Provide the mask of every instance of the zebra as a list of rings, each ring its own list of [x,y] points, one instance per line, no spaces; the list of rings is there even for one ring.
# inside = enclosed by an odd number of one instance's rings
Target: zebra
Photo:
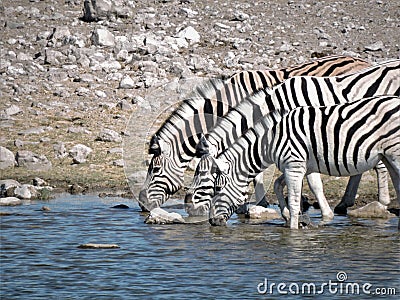
[[[320,106],[338,104],[379,95],[400,95],[400,60],[392,60],[362,70],[355,73],[326,78],[320,77],[293,77],[287,80],[271,89],[266,88],[264,92],[256,94],[248,98],[232,110],[209,133],[207,147],[200,141],[198,145],[197,154],[199,158],[204,154],[216,156],[224,150],[228,148],[263,116],[274,110],[290,110],[300,106]],[[186,211],[191,215],[204,215],[210,206],[210,187],[205,183],[201,188],[194,180],[185,197],[185,203]],[[378,164],[379,198],[382,203],[386,204],[390,202],[387,183],[387,173],[385,168]],[[340,204],[346,208],[353,205],[361,174],[350,178],[345,195],[352,198],[343,198]],[[308,180],[314,182],[316,197],[320,203],[324,202],[321,184],[315,183],[319,180],[313,175]],[[330,209],[322,212],[324,216],[331,216]]]
[[[189,163],[195,156],[195,147],[199,140],[201,133],[206,133],[213,128],[221,117],[251,94],[263,88],[273,86],[293,76],[312,74],[318,76],[331,76],[353,72],[368,67],[369,63],[360,59],[346,56],[329,56],[295,67],[277,70],[253,71],[242,71],[225,80],[213,79],[198,87],[189,98],[178,107],[151,138],[148,153],[153,155],[148,168],[147,176],[139,195],[139,204],[144,211],[161,206],[170,196],[178,191],[183,185],[183,179],[184,173]]]
[[[236,143],[222,153],[218,158],[212,157],[206,167],[215,173],[215,177],[209,177],[214,183],[215,194],[212,203],[209,222],[213,225],[224,225],[238,205],[244,203],[249,182],[259,173],[270,165],[275,164],[282,172],[288,188],[290,228],[297,229],[302,185],[302,180],[306,174],[319,173],[334,176],[350,176],[362,173],[376,166],[381,160],[388,170],[400,205],[400,96],[378,96],[347,103],[318,107],[312,106],[296,108],[288,112],[276,110],[261,119],[254,127],[249,129]],[[278,198],[284,218],[285,202]]]

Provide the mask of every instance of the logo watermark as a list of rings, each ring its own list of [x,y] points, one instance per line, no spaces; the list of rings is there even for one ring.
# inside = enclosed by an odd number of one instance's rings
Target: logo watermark
[[[354,282],[348,281],[348,277],[346,272],[340,271],[336,274],[336,280],[329,280],[326,282],[317,283],[309,282],[272,282],[265,278],[264,281],[258,283],[257,288],[258,294],[271,295],[315,295],[322,294],[345,295],[376,295],[380,296],[389,295],[397,295],[397,290],[393,287],[376,287],[368,282]]]

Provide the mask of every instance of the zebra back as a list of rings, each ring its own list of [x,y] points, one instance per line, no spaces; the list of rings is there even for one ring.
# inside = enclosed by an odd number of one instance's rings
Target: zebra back
[[[292,77],[281,84],[271,89],[265,88],[266,93],[262,92],[257,93],[249,97],[229,113],[213,129],[208,136],[208,141],[216,148],[214,152],[219,153],[231,145],[261,118],[268,113],[274,110],[290,110],[302,106],[324,106],[348,102],[379,95],[400,95],[400,60],[392,60],[362,70],[355,73],[331,77],[323,77],[301,76]]]

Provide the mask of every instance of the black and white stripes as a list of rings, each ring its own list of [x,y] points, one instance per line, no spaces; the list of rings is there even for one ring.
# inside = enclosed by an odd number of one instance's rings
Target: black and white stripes
[[[280,70],[254,71],[242,72],[224,80],[211,80],[204,85],[196,89],[191,97],[183,102],[172,114],[152,138],[150,145],[149,154],[154,154],[148,169],[148,174],[144,185],[139,197],[139,201],[143,210],[147,210],[161,205],[173,194],[182,187],[184,172],[190,161],[195,155],[195,148],[201,133],[207,134],[217,123],[219,118],[223,116],[244,99],[258,90],[278,83],[289,77],[308,74],[319,75],[337,75],[361,69],[369,65],[365,61],[349,57],[335,56],[321,59],[298,67]]]
[[[382,96],[373,98],[367,98],[354,102],[325,107],[302,107],[291,110],[287,115],[280,111],[273,112],[265,117],[244,135],[231,147],[218,157],[213,159],[212,167],[215,169],[216,177],[224,175],[226,184],[214,198],[210,215],[210,222],[214,225],[219,225],[225,223],[235,210],[245,199],[244,195],[248,184],[255,176],[270,164],[275,163],[283,173],[288,188],[290,219],[290,228],[297,228],[302,179],[306,174],[315,173],[320,173],[337,176],[349,176],[362,173],[374,167],[381,160],[389,170],[399,201],[400,200],[400,98],[395,96]],[[280,203],[283,210],[284,204]]]
[[[266,92],[260,92],[248,98],[237,106],[218,123],[209,134],[207,139],[210,154],[217,155],[234,144],[236,140],[253,127],[258,120],[270,112],[276,110],[289,110],[303,106],[322,106],[338,104],[378,95],[400,95],[400,60],[394,60],[373,66],[352,74],[326,78],[322,77],[292,77],[281,84],[271,89],[266,88]],[[200,186],[193,185],[186,197],[188,212],[196,215],[200,213],[195,210],[207,211],[202,205],[210,206],[209,192],[205,192]],[[381,184],[380,194],[387,196],[385,184]],[[352,179],[348,185],[358,184],[359,180],[359,176]],[[320,153],[328,155],[326,143]],[[252,160],[246,161],[246,166],[252,164]],[[205,152],[199,151],[200,156]],[[354,194],[350,200],[354,201]],[[204,185],[204,189],[208,186]]]

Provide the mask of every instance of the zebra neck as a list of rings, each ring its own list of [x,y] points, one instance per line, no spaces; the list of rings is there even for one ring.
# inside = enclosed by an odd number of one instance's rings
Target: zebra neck
[[[237,176],[240,181],[246,180],[248,184],[253,181],[256,176],[274,163],[274,153],[270,150],[270,145],[274,138],[274,128],[269,128],[261,122],[254,127],[248,130],[246,134],[239,139],[230,149],[223,153],[224,158],[229,161],[232,168],[233,176]]]

